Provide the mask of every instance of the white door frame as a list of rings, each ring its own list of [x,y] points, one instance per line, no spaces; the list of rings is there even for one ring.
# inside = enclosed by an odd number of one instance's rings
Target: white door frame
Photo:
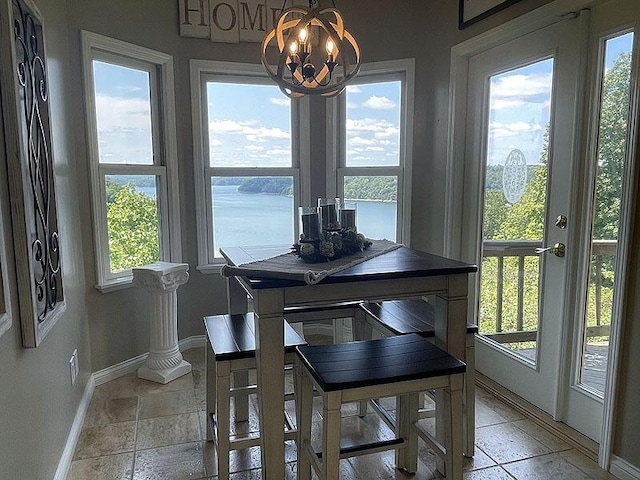
[[[449,128],[447,152],[447,183],[445,205],[445,213],[444,252],[446,256],[468,260],[469,252],[465,252],[462,236],[463,228],[463,200],[462,195],[465,177],[465,130],[467,119],[467,84],[469,69],[469,59],[479,53],[525,34],[530,33],[565,19],[569,15],[596,4],[601,3],[606,0],[556,0],[522,16],[452,47],[451,56],[449,103]],[[616,375],[619,365],[619,356],[615,355],[610,358],[607,373],[607,391],[605,392],[603,426],[599,451],[599,465],[605,469],[609,469],[613,439],[613,424],[616,394],[618,389]],[[610,342],[613,351],[619,350],[621,343],[620,329],[612,328]],[[470,306],[470,311],[476,311],[475,304]],[[572,331],[567,331],[566,335],[572,335]],[[563,366],[568,363],[563,358]],[[584,107],[579,105],[579,112]],[[470,302],[477,301],[470,298]]]

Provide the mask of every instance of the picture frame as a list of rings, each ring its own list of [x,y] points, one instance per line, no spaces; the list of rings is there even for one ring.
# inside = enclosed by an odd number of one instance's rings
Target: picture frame
[[[7,179],[9,195],[12,238],[16,276],[18,307],[23,348],[38,347],[66,309],[61,266],[61,240],[59,236],[51,122],[44,28],[41,14],[32,0],[0,0],[0,58],[1,112],[5,139],[4,146],[7,165]]]
[[[520,1],[521,0],[459,0],[459,30],[463,29],[484,19]]]

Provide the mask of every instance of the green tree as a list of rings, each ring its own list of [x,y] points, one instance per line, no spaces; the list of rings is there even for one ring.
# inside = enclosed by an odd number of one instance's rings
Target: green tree
[[[137,192],[134,185],[130,183],[120,185],[107,181],[107,220],[108,226],[110,266],[112,271],[122,271],[133,267],[155,262],[159,260],[159,226],[156,201],[141,192]]]

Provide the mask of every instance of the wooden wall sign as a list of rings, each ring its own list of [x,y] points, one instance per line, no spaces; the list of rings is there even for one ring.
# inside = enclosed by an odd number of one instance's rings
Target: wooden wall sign
[[[214,42],[232,43],[247,42],[261,42],[268,31],[273,30],[282,10],[284,0],[178,0],[180,28],[180,35],[185,37],[208,38]],[[293,5],[308,7],[308,0],[285,1],[287,8]]]

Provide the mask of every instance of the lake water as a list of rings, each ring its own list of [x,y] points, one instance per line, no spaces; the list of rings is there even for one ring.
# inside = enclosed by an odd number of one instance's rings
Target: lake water
[[[288,244],[293,242],[293,217],[294,207],[293,198],[284,196],[264,194],[245,194],[237,192],[237,186],[214,186],[213,210],[215,229],[214,243],[217,249],[225,246],[244,245],[263,245]],[[384,202],[357,202],[357,230],[370,238],[395,240],[396,212],[396,203]]]
[[[214,241],[217,257],[219,254],[218,249],[227,246],[248,245],[273,245],[293,243],[293,217],[294,207],[293,198],[284,196],[264,194],[249,194],[239,193],[236,186],[214,185],[213,211],[215,228]],[[371,239],[387,239],[395,241],[396,215],[396,202],[359,201],[357,205],[357,229]],[[155,197],[155,187],[137,187],[148,196]]]

